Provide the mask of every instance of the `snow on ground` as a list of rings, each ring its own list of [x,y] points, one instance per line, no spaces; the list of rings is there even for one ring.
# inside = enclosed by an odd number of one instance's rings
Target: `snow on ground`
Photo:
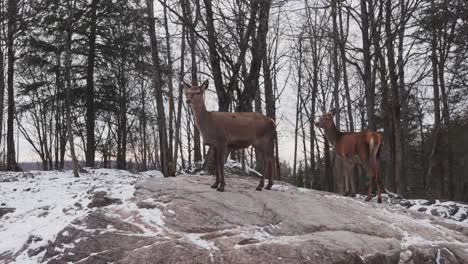
[[[443,217],[444,218],[466,223],[468,224],[468,205],[454,202],[450,201],[441,202],[440,200],[421,200],[418,199],[414,200],[406,200],[410,203],[400,203],[400,205],[408,207],[408,209],[417,211],[422,212],[426,214]]]
[[[382,198],[384,203],[388,203],[397,205],[406,208],[410,210],[417,211],[426,214],[447,219],[466,224],[468,224],[468,205],[464,203],[457,202],[451,201],[442,201],[433,199],[429,200],[421,199],[406,199],[401,197],[396,194],[387,191],[387,194],[382,194]],[[356,198],[358,200],[364,200],[366,196],[364,195],[357,195]],[[377,199],[374,196],[373,200]]]
[[[120,199],[124,201],[132,197],[134,190],[134,184],[136,180],[151,177],[160,177],[160,172],[152,171],[139,174],[135,174],[125,171],[110,169],[87,169],[87,173],[80,173],[80,178],[74,178],[71,171],[62,172],[56,171],[41,172],[37,171],[22,173],[0,173],[0,208],[13,208],[14,212],[1,216],[0,225],[0,256],[12,253],[16,255],[24,245],[29,244],[28,249],[37,249],[46,245],[55,239],[56,234],[68,225],[75,219],[82,217],[94,209],[87,208],[91,198],[90,194],[99,191],[106,191],[109,197]],[[22,255],[27,255],[26,251],[22,251]],[[23,258],[19,255],[17,260]]]
[[[0,257],[11,254],[22,263],[38,263],[45,252],[33,257],[29,257],[27,251],[40,249],[55,239],[56,235],[73,221],[88,214],[95,209],[87,207],[92,198],[92,194],[101,191],[105,191],[108,197],[122,200],[122,204],[116,204],[108,206],[106,212],[111,216],[119,218],[137,225],[144,231],[143,236],[165,235],[175,232],[165,227],[163,211],[168,210],[166,216],[177,217],[172,210],[166,208],[167,204],[159,204],[152,208],[139,208],[131,199],[135,190],[134,185],[136,181],[152,177],[157,178],[163,178],[160,171],[151,171],[135,174],[125,171],[110,169],[87,169],[87,173],[81,173],[79,178],[74,178],[71,171],[62,172],[54,171],[45,172],[35,171],[24,173],[0,173],[0,209],[11,208],[15,211],[2,215],[0,210],[0,251]],[[384,194],[384,203],[400,205],[394,208],[399,210],[404,208],[446,218],[452,222],[456,221],[463,226],[468,226],[468,205],[452,202],[442,202],[438,200],[408,200],[396,197],[391,194]],[[202,248],[216,251],[217,247],[201,238],[202,234],[175,233],[177,236]],[[270,235],[261,228],[256,227],[246,230],[238,230],[248,238],[252,238],[260,242],[271,241]],[[402,241],[402,250],[406,249],[408,245],[432,243],[426,239],[407,235]],[[308,194],[310,190],[302,188],[297,188],[284,183],[278,183],[273,186],[273,190],[284,192],[293,189],[297,189],[302,193]],[[347,202],[367,205],[362,194],[353,200],[336,194],[329,194],[325,196],[334,199],[347,199]],[[227,167],[237,168],[241,165],[229,160]],[[424,220],[418,220],[416,226],[431,226]],[[401,216],[400,222],[413,221],[411,217]],[[292,242],[282,237],[276,237],[275,242]],[[390,216],[393,212],[383,211]],[[147,203],[156,203],[150,199]]]

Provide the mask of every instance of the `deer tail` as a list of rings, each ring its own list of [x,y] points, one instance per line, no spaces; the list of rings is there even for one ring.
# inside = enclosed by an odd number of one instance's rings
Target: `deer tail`
[[[378,134],[374,134],[370,137],[369,142],[369,151],[370,157],[372,160],[372,161],[377,163],[380,155],[381,143],[381,136]]]

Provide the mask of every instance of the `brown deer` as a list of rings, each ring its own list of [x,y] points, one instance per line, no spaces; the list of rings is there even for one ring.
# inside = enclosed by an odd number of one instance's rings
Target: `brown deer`
[[[210,188],[217,188],[217,191],[223,192],[225,187],[224,168],[225,158],[228,148],[233,149],[240,149],[252,146],[260,153],[263,159],[265,169],[259,184],[256,190],[261,191],[264,186],[265,173],[267,174],[269,182],[265,189],[270,189],[273,184],[272,175],[274,172],[274,142],[276,131],[276,126],[274,121],[270,118],[262,114],[251,112],[211,112],[206,110],[204,99],[204,94],[208,87],[209,83],[207,79],[201,86],[193,86],[183,81],[181,84],[186,86],[185,92],[187,104],[191,106],[193,112],[195,117],[195,124],[203,138],[203,143],[212,147],[214,151],[216,170],[216,181]]]
[[[336,156],[340,158],[343,162],[345,181],[345,195],[350,195],[349,186],[351,183],[351,195],[355,195],[355,186],[349,179],[352,174],[353,167],[357,164],[361,164],[367,171],[369,179],[367,196],[366,201],[370,201],[373,187],[374,184],[377,183],[377,193],[378,198],[376,202],[381,203],[381,193],[382,187],[380,175],[378,159],[382,140],[380,135],[374,131],[366,130],[359,132],[342,132],[336,129],[333,119],[335,113],[334,109],[333,111],[323,113],[318,122],[315,123],[316,126],[323,129],[327,140],[335,149]]]

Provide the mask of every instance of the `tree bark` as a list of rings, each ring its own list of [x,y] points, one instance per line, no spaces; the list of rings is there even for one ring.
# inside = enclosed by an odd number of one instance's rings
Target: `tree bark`
[[[168,69],[168,81],[169,103],[169,120],[168,125],[169,123],[168,148],[168,167],[169,165],[168,171],[170,175],[171,173],[170,169],[173,167],[172,163],[177,161],[172,160],[173,150],[173,143],[174,131],[173,127],[174,117],[174,105],[173,70],[173,66],[171,50],[171,39],[168,24],[167,9],[166,0],[164,0],[163,8],[164,12],[164,25],[166,36],[167,59]]]
[[[95,167],[95,151],[96,147],[94,131],[95,129],[95,100],[94,77],[95,60],[96,52],[96,41],[97,13],[97,9],[99,0],[92,0],[90,6],[91,10],[90,11],[91,17],[90,26],[88,54],[87,68],[86,83],[86,137],[87,135],[86,144],[86,167]]]
[[[191,29],[189,35],[189,40],[191,56],[191,85],[198,85],[198,80],[197,75],[198,73],[196,49],[196,37],[195,35],[196,19],[193,18],[190,3],[190,1],[186,1],[186,5],[187,13],[186,15],[188,20],[191,25]],[[200,133],[198,129],[194,123],[193,128],[193,140],[194,154],[193,158],[194,162],[200,162],[202,159],[201,148],[200,146],[201,142]]]
[[[433,94],[434,112],[434,117],[433,140],[430,152],[428,159],[428,167],[426,175],[427,187],[428,192],[433,194],[433,189],[437,184],[435,181],[433,173],[433,169],[437,160],[436,156],[439,151],[439,141],[441,130],[440,106],[439,83],[439,76],[438,71],[444,69],[438,69],[438,59],[437,55],[438,43],[437,38],[438,40],[437,31],[434,27],[432,31],[431,42],[431,53],[432,75]],[[433,0],[431,2],[431,8],[435,10],[435,4]],[[443,182],[439,182],[440,186],[443,186]]]
[[[363,53],[364,75],[362,76],[363,78],[366,96],[366,105],[368,120],[368,127],[372,130],[376,131],[375,116],[375,89],[372,85],[371,78],[372,74],[371,69],[370,41],[369,34],[369,13],[373,13],[372,6],[372,0],[361,0],[361,16]],[[368,11],[367,2],[369,2],[369,9]]]
[[[17,165],[16,160],[14,137],[14,129],[15,109],[14,86],[14,69],[15,57],[14,42],[15,34],[17,30],[17,0],[8,0],[8,4],[7,8],[8,18],[7,45],[8,68],[7,71],[8,81],[8,98],[7,121],[7,170],[17,170],[19,169]]]
[[[75,152],[75,148],[72,130],[71,125],[71,88],[71,52],[73,29],[72,22],[72,18],[74,14],[73,10],[74,6],[72,8],[71,0],[68,0],[67,3],[68,12],[67,23],[66,51],[66,69],[65,73],[66,83],[66,116],[67,130],[68,140],[73,167],[73,171],[74,177],[79,177],[78,168],[78,161]]]
[[[148,29],[150,38],[152,61],[152,82],[155,93],[157,109],[157,117],[158,129],[160,145],[160,152],[161,166],[162,172],[165,177],[169,177],[169,159],[167,135],[166,124],[166,119],[164,110],[163,91],[159,62],[159,54],[158,45],[156,37],[154,13],[153,0],[146,0],[147,4],[148,22],[149,26]]]
[[[392,152],[392,163],[395,182],[395,189],[397,193],[402,193],[403,189],[405,185],[401,178],[401,144],[402,146],[401,137],[400,103],[400,96],[398,82],[398,76],[396,70],[394,47],[394,34],[391,29],[392,19],[392,0],[386,0],[386,16],[385,21],[386,43],[388,66],[391,90],[392,94],[391,99],[391,114],[393,129],[393,143],[394,141]]]
[[[180,131],[181,121],[182,108],[183,98],[183,85],[179,85],[178,96],[177,115],[176,119],[175,132],[175,139],[174,146],[173,161],[170,176],[175,176],[176,171],[177,167],[177,160],[178,150],[181,139]],[[186,43],[185,45],[186,26],[182,25],[181,53],[180,66],[179,81],[182,82],[185,72],[185,49]],[[182,3],[182,8],[184,11],[184,6]],[[181,159],[183,160],[182,154]]]

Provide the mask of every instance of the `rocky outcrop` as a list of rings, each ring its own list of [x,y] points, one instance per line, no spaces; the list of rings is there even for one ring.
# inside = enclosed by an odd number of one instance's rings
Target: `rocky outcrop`
[[[78,220],[60,232],[57,237],[46,249],[43,261],[52,263],[205,263],[427,263],[468,263],[468,226],[458,223],[448,223],[437,218],[388,204],[369,203],[324,192],[301,189],[283,184],[277,185],[270,191],[255,191],[258,179],[233,177],[228,179],[225,192],[219,193],[209,187],[213,180],[211,176],[182,176],[173,178],[143,180],[136,183],[134,197],[120,204],[113,204],[94,210],[85,217]]]

